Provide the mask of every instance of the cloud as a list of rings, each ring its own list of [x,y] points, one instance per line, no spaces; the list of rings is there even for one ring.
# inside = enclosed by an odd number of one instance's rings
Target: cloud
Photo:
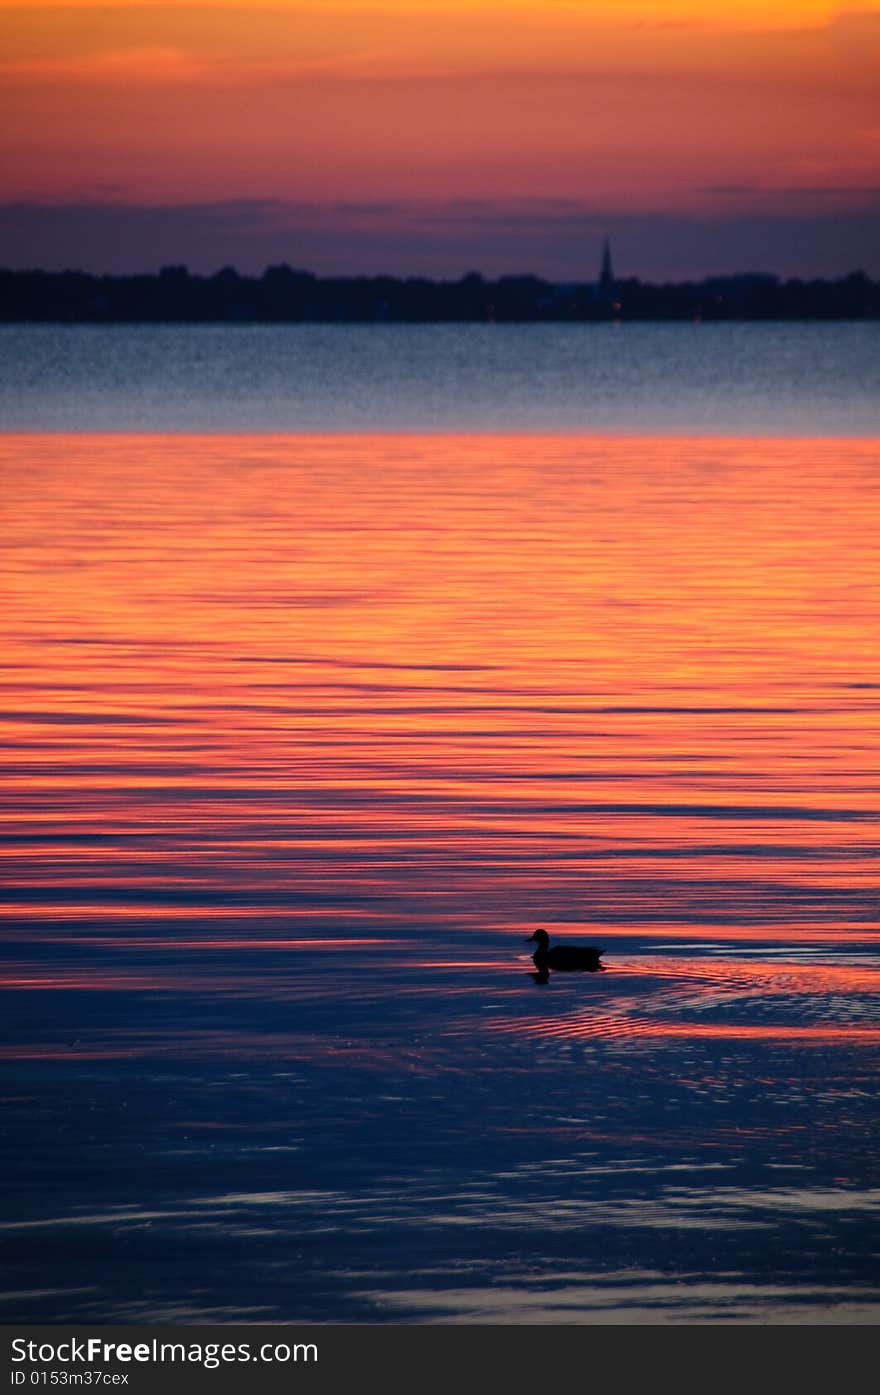
[[[115,85],[195,82],[204,79],[214,80],[215,75],[211,69],[181,50],[159,46],[146,46],[73,58],[62,57],[0,62],[0,80],[29,86],[61,83],[77,85]]]
[[[699,216],[601,209],[570,199],[297,202],[265,198],[146,206],[118,201],[23,202],[0,204],[0,265],[10,267],[74,268],[98,272],[154,271],[164,264],[185,262],[195,271],[212,272],[229,263],[251,274],[279,261],[321,274],[387,274],[455,277],[475,268],[489,275],[531,272],[553,279],[590,281],[595,278],[603,236],[611,234],[619,274],[666,280],[758,269],[799,276],[837,276],[858,269],[880,276],[880,201],[871,189],[871,198],[851,209],[827,198],[825,211],[807,212],[781,203],[769,210],[722,209]]]
[[[803,185],[775,188],[754,184],[713,184],[696,187],[694,192],[706,194],[766,201],[778,208],[805,200],[826,200],[842,199],[861,205],[865,203],[871,204],[880,199],[880,184],[851,185],[843,184],[834,186],[816,185]]]

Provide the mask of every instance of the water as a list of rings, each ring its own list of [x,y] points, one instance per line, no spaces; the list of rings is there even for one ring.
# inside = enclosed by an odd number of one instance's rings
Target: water
[[[0,429],[13,431],[468,432],[747,434],[852,436],[880,434],[880,323],[794,323],[534,325],[78,326],[0,326]]]
[[[880,1315],[876,1067],[880,1056],[877,789],[878,444],[876,440],[431,433],[388,435],[61,434],[56,381],[46,388],[44,434],[0,436],[4,523],[0,741],[6,761],[2,952],[5,1203],[0,1232],[4,1321],[727,1322],[875,1323]],[[526,938],[539,924],[558,937],[604,946],[606,972],[534,977]],[[123,418],[133,400],[125,381],[102,409]]]

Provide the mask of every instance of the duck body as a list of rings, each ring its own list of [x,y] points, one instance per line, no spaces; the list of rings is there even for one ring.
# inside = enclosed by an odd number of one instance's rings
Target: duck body
[[[604,970],[605,966],[601,962],[602,950],[594,946],[557,945],[550,948],[547,930],[537,929],[528,941],[538,943],[533,955],[533,961],[540,972],[545,970],[593,972]]]

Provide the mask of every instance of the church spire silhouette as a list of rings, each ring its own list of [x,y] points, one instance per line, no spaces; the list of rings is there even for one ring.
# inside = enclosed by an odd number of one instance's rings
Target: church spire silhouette
[[[599,283],[600,296],[609,301],[613,298],[615,283],[611,253],[610,239],[606,237],[604,242]]]

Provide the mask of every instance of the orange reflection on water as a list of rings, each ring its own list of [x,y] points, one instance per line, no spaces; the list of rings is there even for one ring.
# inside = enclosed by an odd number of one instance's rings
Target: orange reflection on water
[[[287,920],[367,919],[382,939],[423,923],[484,938],[497,927],[587,925],[595,933],[809,944],[877,940],[877,796],[871,765],[878,713],[878,444],[870,441],[717,440],[503,437],[5,437],[0,442],[6,500],[0,730],[9,777],[5,797],[8,934],[35,943],[103,927],[174,922],[171,938],[198,941],[200,927],[227,917],[252,921],[251,950],[274,945]]]
[[[513,1026],[506,1024],[491,1024],[499,1030],[517,1030],[528,1036],[567,1039],[615,1038],[620,1040],[639,1038],[794,1041],[810,1044],[875,1044],[880,1042],[880,1027],[855,1025],[811,1025],[775,1023],[760,1024],[657,1021],[620,1014],[601,1014],[587,1019],[566,1021],[543,1019]]]
[[[774,938],[775,928],[767,925],[756,926],[707,921],[690,925],[655,921],[650,924],[613,924],[601,921],[567,922],[554,919],[549,928],[553,935],[600,940],[618,939],[673,940],[709,942],[715,945],[727,940],[734,944],[764,943]],[[880,944],[880,930],[866,928],[863,922],[832,921],[819,927],[786,919],[784,927],[785,944],[792,947],[802,944],[820,947],[857,941],[863,944]],[[517,944],[520,932],[525,939],[535,926],[530,919],[518,925],[507,923],[504,928],[511,932],[511,942]]]

